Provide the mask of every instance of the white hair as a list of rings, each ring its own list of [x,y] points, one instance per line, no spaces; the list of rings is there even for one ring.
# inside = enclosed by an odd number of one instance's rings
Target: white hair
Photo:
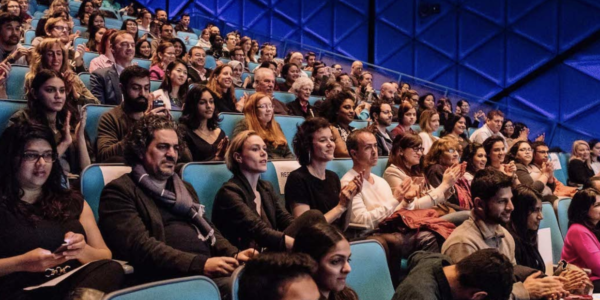
[[[296,79],[291,88],[291,90],[295,93],[299,92],[299,90],[303,87],[308,85],[312,89],[314,89],[314,84],[312,80],[307,77],[300,77]]]

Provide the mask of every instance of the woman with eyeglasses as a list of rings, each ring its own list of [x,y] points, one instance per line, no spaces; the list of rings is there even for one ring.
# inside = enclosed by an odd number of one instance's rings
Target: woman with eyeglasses
[[[503,123],[500,131],[506,139],[507,144],[508,144],[510,148],[514,142],[512,137],[515,130],[513,129],[515,129],[513,121],[509,119],[505,119]]]
[[[51,18],[55,18],[61,16],[65,21],[69,22],[73,21],[69,13],[69,6],[67,1],[63,0],[55,0],[50,3],[49,9],[44,12],[44,16],[39,20],[37,26],[35,30],[36,34],[36,37],[40,37],[45,35],[45,30],[47,21]],[[32,46],[36,46],[33,44],[32,42]]]
[[[121,28],[121,30],[123,30],[130,34],[134,39],[136,42],[140,39],[139,35],[139,31],[137,23],[132,19],[127,19],[123,21]]]
[[[0,167],[3,171],[0,175],[0,231],[1,240],[0,247],[0,293],[3,299],[66,299],[74,293],[98,296],[119,289],[124,277],[123,269],[119,263],[111,260],[112,254],[105,243],[95,221],[94,215],[90,207],[78,192],[65,188],[62,168],[57,157],[59,156],[54,134],[47,126],[30,122],[22,122],[14,124],[5,130],[0,139]],[[56,285],[31,291],[24,291],[23,288],[39,285],[68,273],[72,275]],[[90,264],[74,273],[75,269],[90,262]]]
[[[157,48],[151,60],[150,77],[151,80],[163,80],[167,66],[171,63],[175,61],[176,58],[174,45],[169,42],[162,42]]]
[[[27,94],[27,108],[17,111],[10,119],[10,123],[18,123],[27,121],[41,124],[50,128],[54,134],[54,139],[58,141],[57,150],[57,156],[62,167],[66,174],[78,174],[89,165],[93,156],[92,149],[85,134],[86,115],[85,111],[80,115],[72,100],[67,98],[71,95],[65,80],[61,74],[53,70],[42,69],[35,76],[31,82],[31,87]]]
[[[516,174],[521,184],[524,185],[530,186],[539,193],[543,192],[547,186],[553,191],[556,185],[555,182],[553,164],[550,162],[543,163],[540,169],[542,173],[535,181],[530,174],[538,167],[533,162],[533,150],[531,144],[527,141],[517,141],[511,148],[507,156],[507,161],[514,161],[516,168]],[[544,197],[544,201],[554,202],[557,198],[555,195],[548,195]]]
[[[244,119],[237,123],[233,131],[233,138],[241,132],[248,130],[254,131],[263,140],[266,145],[267,153],[269,159],[293,159],[294,156],[289,147],[289,145],[278,122],[274,118],[273,104],[269,96],[263,93],[257,92],[249,97],[245,102],[243,111],[244,115]]]

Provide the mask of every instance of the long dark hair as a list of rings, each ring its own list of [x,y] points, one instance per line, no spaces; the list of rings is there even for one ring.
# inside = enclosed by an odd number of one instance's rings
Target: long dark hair
[[[513,237],[520,240],[525,244],[537,247],[537,231],[530,230],[527,225],[530,214],[534,212],[538,200],[542,201],[542,195],[538,192],[529,186],[521,185],[513,190],[513,200],[514,210],[511,215],[509,229],[513,233]]]
[[[51,171],[48,178],[42,187],[42,193],[35,205],[42,209],[34,211],[32,206],[21,201],[24,192],[15,174],[18,174],[23,162],[22,157],[28,142],[39,139],[44,140],[49,143],[56,158],[57,152],[57,147],[52,131],[45,125],[25,121],[15,123],[4,131],[0,139],[0,160],[0,169],[4,171],[0,173],[0,205],[13,212],[19,214],[32,221],[36,221],[42,219],[63,221],[78,218],[83,208],[83,199],[81,195],[66,188],[63,184],[64,180],[63,170],[57,158],[53,163]]]
[[[464,147],[463,152],[461,159],[462,162],[467,162],[467,166],[466,170],[473,175],[477,172],[473,163],[473,160],[477,152],[480,148],[484,148],[482,147],[484,146],[476,142],[473,142]],[[486,157],[487,159],[487,154]]]
[[[80,18],[78,19],[83,20],[85,12],[85,5],[88,3],[92,3],[92,7],[93,7],[93,3],[92,0],[83,0],[81,3],[81,4],[77,13],[77,18]],[[84,25],[88,25],[86,24],[81,24]],[[91,14],[90,15],[91,17]]]
[[[104,20],[104,16],[99,12],[95,12],[90,15],[87,26],[87,30],[89,34],[88,41],[87,45],[90,50],[91,51],[95,52],[96,49],[95,36],[97,32],[100,28],[105,28],[106,26],[106,22],[104,27],[98,27],[94,26],[94,20],[99,16],[103,18]]]
[[[443,137],[453,132],[454,128],[459,121],[464,118],[464,116],[456,115],[452,113],[448,113],[447,119],[444,125],[444,128],[441,133],[441,137]],[[466,140],[468,139],[466,133],[468,129],[465,122],[465,129],[461,135],[459,136]],[[466,118],[465,121],[466,123]]]
[[[53,70],[47,69],[41,69],[33,79],[31,85],[32,92],[29,92],[27,98],[27,111],[30,118],[44,125],[49,126],[45,111],[46,107],[41,103],[37,94],[44,83],[50,79],[54,78],[58,78],[64,82],[65,81],[61,74]],[[62,110],[57,113],[57,122],[56,126],[58,130],[62,130],[63,123],[66,118],[68,110],[71,112],[71,119],[70,126],[74,129],[80,119],[76,108],[72,106],[73,100],[70,98],[67,85],[65,83],[66,93],[66,99]]]
[[[505,157],[505,163],[508,163],[513,160],[517,163],[519,163],[525,165],[525,163],[517,158],[518,150],[521,144],[525,143],[531,146],[531,145],[532,144],[527,141],[519,141],[514,144],[513,145],[507,153]]]
[[[148,40],[144,39],[145,40],[140,40],[136,42],[135,51],[135,57],[144,59],[148,59],[148,60],[152,58],[152,52],[149,53],[151,54],[147,57],[144,57],[142,53],[141,52],[141,47],[144,43],[148,43],[148,46],[151,47],[151,43]]]
[[[186,63],[180,59],[176,59],[176,60],[172,62],[167,66],[163,80],[159,88],[164,90],[168,93],[170,93],[172,89],[172,85],[170,77],[171,72],[174,70],[177,65],[183,65],[187,70],[188,68]],[[185,83],[179,87],[178,97],[182,102],[185,98],[189,87],[187,83],[187,77]]]
[[[196,84],[191,88],[187,94],[185,99],[185,103],[182,115],[179,120],[179,123],[184,124],[189,130],[193,130],[197,128],[200,124],[200,117],[198,111],[198,104],[204,92],[209,92],[216,102],[217,97],[212,91],[205,86]],[[221,120],[223,119],[218,116],[219,112],[215,104],[214,110],[213,117],[207,120],[207,128],[212,131],[218,127]]]
[[[568,210],[569,228],[574,224],[579,224],[587,228],[595,234],[596,238],[600,239],[600,230],[598,226],[594,226],[589,220],[588,212],[596,202],[596,198],[599,194],[599,192],[592,188],[586,188],[588,189],[581,190],[576,193],[572,199],[571,203]]]
[[[401,169],[407,175],[411,177],[419,176],[423,176],[421,169],[419,164],[413,166],[409,169],[407,168],[403,158],[399,154],[400,150],[405,150],[411,148],[418,147],[422,147],[422,140],[420,136],[407,133],[408,134],[403,135],[399,135],[394,139],[391,152],[389,156],[387,166],[393,164],[397,167]]]
[[[139,37],[139,30],[137,26],[138,26],[137,22],[134,21],[136,20],[130,19],[125,19],[122,24],[121,29],[121,30],[126,31],[127,31],[127,23],[133,22],[136,26],[136,32],[134,37],[134,41],[138,41]]]

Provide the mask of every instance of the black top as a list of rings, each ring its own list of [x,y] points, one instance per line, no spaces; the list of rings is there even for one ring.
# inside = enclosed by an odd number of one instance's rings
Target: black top
[[[288,108],[289,115],[300,116],[306,118],[313,117],[315,116],[313,107],[308,102],[306,113],[302,108],[302,107],[298,98],[297,97],[294,101],[286,104],[287,110]]]
[[[463,116],[461,116],[465,118],[465,120],[467,128],[479,128],[479,126],[480,122],[476,120],[474,123],[471,118],[467,115]]]
[[[216,107],[219,112],[233,112],[238,113],[235,106],[234,99],[231,99],[230,95],[228,93],[224,93],[223,95],[222,93],[222,97],[216,97],[216,93],[214,96],[215,96],[214,102]]]
[[[28,220],[21,214],[15,213],[3,206],[0,206],[0,258],[7,258],[17,256],[38,248],[54,251],[64,242],[65,234],[70,231],[76,233],[81,234],[85,236],[85,231],[79,220],[80,211],[75,218],[64,221],[45,220],[33,221]],[[0,277],[0,293],[3,299],[11,299],[10,294],[21,291],[24,287],[38,285],[57,277],[56,275],[47,277],[52,272],[49,271],[38,273],[19,272]],[[60,272],[60,269],[71,271],[81,265],[78,260],[70,260],[59,266],[52,268]],[[29,205],[35,215],[41,216],[41,205]]]
[[[340,180],[337,173],[326,169],[325,180],[322,180],[312,175],[306,166],[303,166],[298,169],[291,172],[288,177],[285,187],[285,193],[286,207],[291,213],[294,203],[309,205],[310,209],[315,209],[320,211],[324,214],[328,212],[338,204],[339,200],[339,194],[341,190]],[[345,219],[343,216],[336,220],[336,225]]]
[[[515,258],[518,265],[526,266],[534,269],[539,270],[545,273],[546,270],[544,262],[539,252],[537,244],[532,241],[527,241],[520,238],[513,228],[514,225],[512,223],[505,227],[509,231],[513,238],[515,243]],[[537,237],[537,232],[535,232],[533,236]]]
[[[426,179],[428,184],[432,186],[433,188],[437,188],[442,182],[444,173],[447,168],[440,164],[435,164],[430,166],[425,171]],[[450,204],[460,205],[459,200],[455,192],[447,199]]]
[[[191,153],[193,161],[209,161],[214,159],[217,152],[217,148],[219,144],[226,136],[223,130],[220,130],[220,133],[214,143],[210,144],[191,130],[186,130],[184,137],[186,143]]]
[[[451,258],[439,253],[430,253],[422,251],[418,251],[411,255],[408,262],[410,272],[404,281],[398,287],[392,299],[393,300],[401,300],[405,299],[409,300],[452,300],[453,298],[449,283],[443,271],[443,268],[452,264]]]
[[[277,87],[278,91],[284,92],[288,92],[292,87],[292,85],[288,85],[287,82],[280,82],[282,83],[277,83]]]
[[[571,159],[568,164],[568,186],[577,186],[581,184],[585,185],[585,184],[589,182],[590,178],[594,176],[594,172],[587,164],[587,163],[579,159]]]

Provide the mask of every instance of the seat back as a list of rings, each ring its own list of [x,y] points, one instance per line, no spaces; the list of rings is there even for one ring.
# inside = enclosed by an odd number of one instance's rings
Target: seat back
[[[346,281],[348,286],[358,293],[358,299],[391,299],[394,293],[394,289],[392,283],[386,259],[386,255],[383,246],[378,242],[374,240],[367,240],[354,242],[350,244],[352,255],[352,260],[350,263],[352,270],[348,275]]]
[[[391,126],[386,127],[387,130],[391,132],[394,128],[398,126],[399,123],[397,122],[393,122],[389,125]]]
[[[210,279],[204,276],[194,276],[192,277],[187,277],[154,282],[133,287],[117,291],[104,296],[103,300],[151,300],[158,299],[181,300],[221,300],[219,289],[216,284]]]
[[[98,211],[101,193],[105,185],[113,180],[118,178],[124,174],[131,172],[131,167],[120,164],[91,164],[82,171],[81,176],[81,191],[84,198],[91,208],[97,221],[99,217]]]
[[[280,101],[287,104],[288,103],[293,102],[296,98],[297,97],[293,94],[288,92],[281,92],[277,91],[273,93],[274,98],[275,98]]]
[[[369,122],[365,121],[359,121],[355,120],[350,123],[350,126],[354,127],[356,129],[361,129],[366,128]]]
[[[243,273],[244,267],[242,264],[241,266],[236,269],[232,274],[231,277],[232,281],[231,288],[232,286],[231,293],[231,299],[233,300],[237,300],[239,299],[238,295],[239,287],[239,280]]]
[[[232,139],[233,130],[235,126],[240,120],[244,119],[244,115],[240,113],[220,113],[219,115],[222,119],[222,120],[219,125],[220,129],[224,131],[225,135]]]
[[[249,96],[255,93],[255,90],[253,89],[249,89],[235,88],[234,93],[237,100],[241,100],[240,99],[244,94],[245,93]]]
[[[108,29],[115,29],[119,30],[120,29],[122,25],[122,21],[117,19],[110,18],[106,17],[108,18],[105,18],[105,27]]]
[[[153,92],[159,89],[160,85],[161,85],[162,81],[155,80],[151,80],[150,83],[150,91]]]
[[[1,100],[0,103],[0,136],[6,128],[8,124],[10,117],[19,110],[27,107],[27,101],[17,101]]]
[[[340,179],[352,168],[353,164],[353,163],[351,159],[335,159],[327,163],[327,169],[332,171],[336,173]]]
[[[87,72],[82,72],[78,74],[80,79],[84,84],[88,90],[91,90],[90,78],[91,74]]]
[[[310,105],[313,105],[318,101],[325,98],[321,97],[322,96],[310,96],[309,101]]]
[[[205,59],[205,68],[208,69],[215,69],[216,67],[216,62],[215,58],[211,55],[207,55]]]
[[[190,39],[195,39],[196,41],[199,37],[195,33],[191,33],[182,31],[178,31],[177,33],[177,37],[182,38],[180,39],[185,40],[186,36],[187,37]]]
[[[32,40],[35,38],[35,30],[28,30],[25,32],[25,36],[24,43],[28,45],[31,45]]]
[[[134,63],[132,64],[136,64],[141,67],[146,69],[150,69],[151,61],[147,59],[135,58],[134,58],[132,62]]]
[[[250,72],[253,72],[260,64],[252,62],[248,62],[248,68]]]
[[[541,222],[539,228],[550,228],[551,232],[552,247],[553,257],[553,263],[556,264],[560,261],[561,254],[564,242],[561,234],[556,216],[554,212],[554,209],[551,203],[546,202],[542,204],[542,213],[544,218]]]
[[[89,69],[90,64],[93,59],[100,56],[99,55],[97,52],[85,52],[83,57],[84,65],[86,69]]]
[[[29,71],[29,66],[13,65],[8,76],[6,88],[6,91],[8,99],[21,100],[25,99],[24,87],[25,83],[25,76]]]
[[[571,203],[572,199],[568,198],[564,198],[566,199],[560,199],[557,206],[558,221],[561,233],[562,233],[563,240],[565,239],[568,229],[568,221],[569,223],[568,214],[568,209]]]
[[[292,142],[295,135],[297,131],[297,127],[305,121],[304,117],[294,116],[286,116],[276,115],[275,120],[279,123],[288,143],[291,150],[292,146]]]
[[[250,76],[251,77],[253,78],[253,74],[251,73],[243,72],[245,73],[242,73],[241,77],[241,81],[244,82],[245,82],[246,78]]]
[[[107,105],[103,105],[89,104],[84,106],[85,111],[86,109],[87,115],[85,131],[89,138],[92,143],[95,144],[97,138],[98,132],[98,126],[100,118],[104,113],[109,111],[111,109],[115,106]]]
[[[377,165],[371,168],[371,173],[377,175],[377,176],[382,177],[385,170],[386,165],[388,161],[388,157],[386,156],[384,157],[379,157],[378,160]]]
[[[205,206],[205,215],[207,219],[211,219],[215,196],[222,185],[232,177],[232,173],[227,168],[223,162],[206,162],[202,163],[189,163],[183,166],[181,171],[183,180],[189,183],[193,186],[201,204]]]
[[[83,44],[85,45],[88,41],[88,39],[86,38],[79,37],[75,39],[74,44],[74,48],[76,49],[78,45]]]

